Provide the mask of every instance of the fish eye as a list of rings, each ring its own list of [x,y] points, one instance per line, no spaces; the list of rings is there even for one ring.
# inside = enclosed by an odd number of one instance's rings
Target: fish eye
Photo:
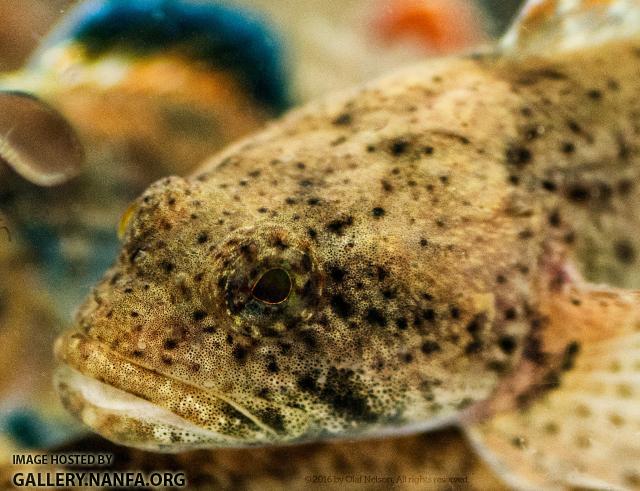
[[[273,337],[295,328],[301,323],[308,322],[317,311],[317,306],[322,300],[323,274],[319,268],[309,243],[287,230],[273,225],[264,225],[259,228],[247,228],[230,235],[216,250],[213,254],[209,281],[203,283],[207,289],[205,294],[210,304],[211,313],[218,311],[220,318],[229,318],[234,330],[253,337]]]
[[[288,272],[281,268],[274,268],[265,272],[258,280],[255,284],[252,290],[253,297],[264,303],[273,305],[285,302],[289,297],[292,287],[292,282]]]

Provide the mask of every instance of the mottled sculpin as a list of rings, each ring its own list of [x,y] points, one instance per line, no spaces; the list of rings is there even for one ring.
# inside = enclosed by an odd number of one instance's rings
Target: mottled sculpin
[[[464,428],[478,449],[510,485],[525,487],[639,487],[638,458],[640,323],[637,293],[627,289],[640,285],[638,255],[639,188],[640,3],[636,1],[545,1],[529,2],[518,21],[496,49],[473,56],[440,59],[413,66],[366,85],[303,107],[215,156],[189,178],[170,177],[155,183],[133,204],[122,225],[124,245],[117,261],[78,313],[76,326],[57,340],[58,388],[66,407],[103,436],[127,445],[170,453],[187,449],[282,444],[339,438],[369,438],[428,430],[454,422]]]

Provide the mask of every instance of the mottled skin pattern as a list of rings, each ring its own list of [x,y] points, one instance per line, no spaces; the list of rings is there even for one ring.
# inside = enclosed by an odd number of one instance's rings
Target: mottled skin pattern
[[[212,160],[191,179],[169,178],[154,184],[138,201],[119,260],[80,311],[77,328],[67,333],[56,348],[60,360],[83,373],[170,410],[194,425],[182,425],[115,414],[86,401],[63,373],[59,380],[64,402],[100,433],[128,444],[171,451],[200,446],[227,446],[303,440],[436,424],[489,397],[499,381],[523,356],[536,356],[537,305],[550,279],[555,278],[567,255],[605,265],[588,270],[591,277],[618,275],[621,286],[634,282],[634,239],[624,234],[635,221],[637,154],[633,141],[638,131],[636,72],[640,63],[637,44],[625,43],[527,63],[486,57],[440,61],[408,69],[358,90],[294,112],[265,131],[234,146]],[[260,301],[251,292],[263,273],[279,267],[288,272],[292,289],[285,301],[274,305]]]

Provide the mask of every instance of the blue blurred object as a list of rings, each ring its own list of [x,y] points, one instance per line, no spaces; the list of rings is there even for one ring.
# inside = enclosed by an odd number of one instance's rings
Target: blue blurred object
[[[256,100],[265,104],[276,112],[281,112],[290,106],[288,83],[289,79],[282,53],[282,45],[278,36],[265,22],[252,12],[219,4],[200,4],[182,0],[95,0],[84,3],[69,15],[66,20],[47,41],[48,46],[70,38],[84,45],[88,56],[97,57],[114,50],[129,52],[138,56],[150,55],[161,51],[174,52],[217,68],[231,71],[243,81],[248,91]]]
[[[93,285],[97,283],[117,255],[120,244],[114,228],[106,230],[98,227],[76,230],[74,235],[77,240],[81,240],[90,247],[90,253],[82,258],[72,257],[65,253],[61,243],[61,239],[66,230],[44,223],[35,221],[20,224],[20,231],[23,237],[30,245],[30,249],[42,267],[43,277],[48,285],[51,285],[58,309],[63,317],[71,315]]]
[[[9,436],[16,445],[25,449],[33,449],[44,448],[64,442],[68,437],[68,432],[66,428],[60,427],[58,421],[47,422],[34,410],[26,408],[16,408],[4,414],[0,417],[0,431],[5,435]]]

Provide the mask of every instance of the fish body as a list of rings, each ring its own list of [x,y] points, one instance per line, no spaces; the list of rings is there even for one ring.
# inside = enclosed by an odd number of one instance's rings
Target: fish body
[[[528,6],[499,51],[423,63],[299,109],[215,156],[189,178],[169,177],[154,184],[138,199],[122,225],[125,240],[119,258],[79,311],[76,325],[57,340],[58,388],[66,407],[106,438],[128,445],[169,453],[188,449],[283,444],[338,438],[369,438],[428,430],[453,422],[464,426],[479,449],[510,484],[520,487],[611,486],[637,488],[638,446],[620,424],[606,427],[587,418],[570,424],[573,412],[618,414],[614,421],[635,421],[637,415],[637,294],[612,287],[637,287],[638,275],[633,231],[638,217],[638,75],[640,40],[632,22],[639,10],[638,2],[544,2]],[[592,34],[576,45],[565,40],[576,26]],[[586,280],[610,283],[609,288],[591,286]],[[540,41],[534,28],[548,29]],[[624,402],[624,417],[614,411]]]

